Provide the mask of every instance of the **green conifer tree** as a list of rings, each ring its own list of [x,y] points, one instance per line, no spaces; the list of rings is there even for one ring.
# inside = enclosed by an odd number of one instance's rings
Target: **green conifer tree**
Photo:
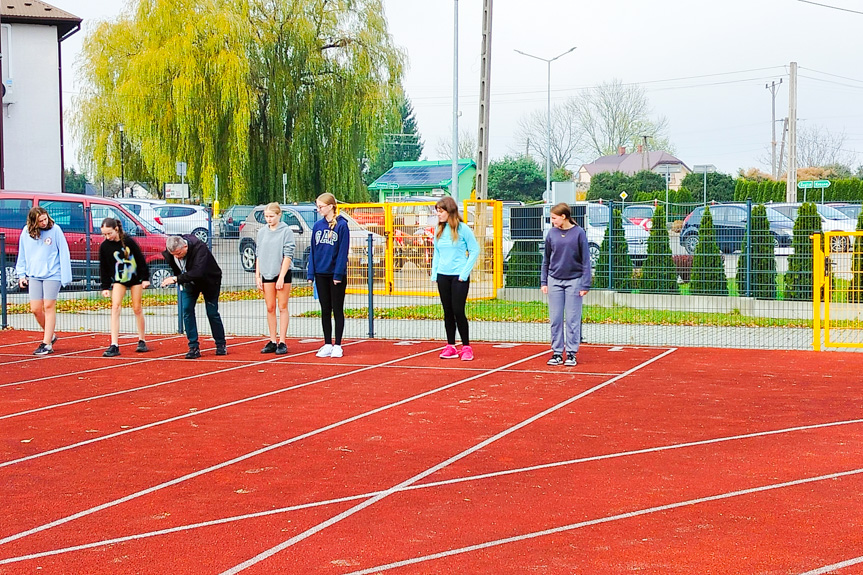
[[[610,225],[606,227],[595,272],[593,286],[600,289],[611,289],[619,291],[630,291],[632,287],[633,268],[622,224],[621,211],[614,209],[610,221]]]
[[[785,276],[785,299],[794,300],[811,300],[813,295],[813,265],[812,234],[822,234],[821,220],[813,203],[804,203],[798,211],[794,226],[794,234],[792,242],[793,254],[789,257],[788,270]]]
[[[751,239],[744,237],[742,252],[738,258],[736,279],[739,294],[762,299],[776,299],[776,264],[774,251],[775,247],[773,237],[770,232],[765,205],[758,205],[752,208],[751,217]],[[748,250],[751,243],[751,257]],[[751,260],[751,272],[748,268]]]
[[[690,290],[692,294],[701,295],[728,295],[727,283],[722,256],[717,243],[715,229],[709,207],[705,208],[699,227],[699,240],[694,254]]]
[[[653,224],[648,241],[647,252],[647,257],[643,266],[640,286],[642,291],[649,293],[678,293],[677,276],[676,267],[674,263],[670,244],[670,240],[665,221],[665,209],[661,205],[656,208],[652,220]]]

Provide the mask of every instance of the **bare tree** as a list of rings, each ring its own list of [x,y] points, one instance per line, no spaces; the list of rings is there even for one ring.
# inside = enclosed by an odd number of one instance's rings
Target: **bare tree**
[[[572,109],[570,113],[584,137],[583,154],[593,156],[603,156],[617,153],[618,148],[624,146],[633,147],[641,142],[644,135],[651,137],[650,148],[673,152],[667,136],[667,119],[661,116],[651,120],[651,107],[642,87],[635,85],[624,85],[618,78],[590,90],[580,97],[571,97],[566,104]]]
[[[856,154],[845,149],[846,143],[846,135],[844,130],[838,133],[834,133],[822,126],[812,124],[801,126],[797,132],[797,149],[798,167],[803,168],[831,168],[834,173],[852,173],[852,167]],[[769,148],[765,148],[765,152],[757,158],[761,164],[767,166],[771,165],[771,156]],[[787,159],[783,159],[779,169],[780,174],[787,172]]]
[[[581,161],[576,155],[582,144],[582,136],[583,132],[579,130],[570,106],[560,105],[551,108],[551,167],[553,171],[559,168],[577,168]],[[547,155],[548,139],[548,111],[537,110],[519,119],[516,135],[516,139],[519,149],[510,151],[518,155],[536,156],[544,166]]]
[[[459,131],[458,152],[458,158],[469,158],[476,161],[477,153],[477,142],[476,135],[465,129]],[[438,140],[436,151],[441,159],[448,159],[452,158],[452,137],[448,141],[442,138]]]

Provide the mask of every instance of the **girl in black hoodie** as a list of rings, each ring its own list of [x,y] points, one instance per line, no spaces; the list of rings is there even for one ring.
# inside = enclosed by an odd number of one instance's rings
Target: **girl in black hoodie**
[[[119,344],[119,335],[120,313],[127,288],[131,293],[132,308],[135,315],[139,339],[135,352],[149,351],[145,341],[145,326],[142,305],[143,290],[149,286],[149,272],[146,260],[140,248],[133,238],[125,235],[120,220],[108,217],[104,219],[101,225],[101,232],[104,238],[99,251],[102,296],[112,298],[111,318],[110,322],[111,344],[102,356],[109,357],[120,355]]]

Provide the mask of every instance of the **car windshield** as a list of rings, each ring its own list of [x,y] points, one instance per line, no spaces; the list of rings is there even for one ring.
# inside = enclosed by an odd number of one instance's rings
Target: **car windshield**
[[[818,204],[816,208],[819,214],[823,217],[830,220],[842,220],[847,219],[847,216],[835,208],[829,206]]]
[[[788,224],[793,224],[791,219],[785,215],[771,208],[767,208],[766,213],[769,223]]]

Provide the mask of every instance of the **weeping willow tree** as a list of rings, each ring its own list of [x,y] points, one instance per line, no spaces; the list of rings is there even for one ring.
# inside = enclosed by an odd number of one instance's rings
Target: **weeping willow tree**
[[[290,199],[306,201],[327,190],[343,201],[367,197],[362,185],[361,162],[367,150],[376,150],[386,124],[398,117],[404,57],[390,39],[380,0],[137,0],[115,21],[100,23],[86,39],[82,56],[82,84],[87,86],[76,106],[73,124],[81,149],[81,163],[98,177],[117,178],[120,174],[119,124],[124,125],[123,156],[127,178],[160,182],[176,181],[176,161],[187,162],[187,181],[206,198],[212,198],[218,175],[220,200],[262,202],[282,197],[282,173],[287,174]]]

